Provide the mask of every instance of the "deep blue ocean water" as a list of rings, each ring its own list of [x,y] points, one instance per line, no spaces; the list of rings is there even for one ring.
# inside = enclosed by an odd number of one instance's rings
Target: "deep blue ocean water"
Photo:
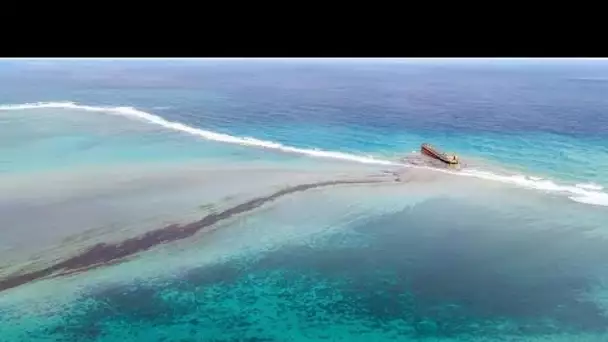
[[[608,186],[608,61],[573,61],[377,61],[51,61],[0,61],[0,176],[9,184],[13,178],[43,180],[45,176],[104,167],[118,169],[134,165],[178,165],[201,162],[218,166],[250,163],[320,169],[322,165],[337,163],[347,170],[364,164],[381,170],[418,150],[424,141],[458,153],[469,166],[443,187],[424,186],[406,191],[369,189],[343,194],[340,190],[298,195],[242,222],[228,223],[196,247],[175,248],[189,258],[165,260],[164,252],[150,252],[118,266],[86,272],[68,281],[45,287],[43,282],[0,293],[0,335],[11,341],[379,341],[397,340],[462,341],[606,341],[608,330],[608,247],[608,197],[603,188]],[[221,262],[204,263],[215,249],[230,250]],[[14,194],[0,197],[0,206],[14,208],[19,187]],[[266,239],[297,231],[299,237],[268,243]],[[62,291],[62,298],[46,298],[44,292]],[[243,245],[252,246],[254,253],[240,257]],[[158,269],[153,277],[144,275],[145,267]],[[120,279],[119,284],[106,284],[107,279]]]

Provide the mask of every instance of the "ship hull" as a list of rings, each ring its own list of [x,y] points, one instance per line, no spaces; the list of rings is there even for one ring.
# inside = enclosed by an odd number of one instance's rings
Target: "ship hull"
[[[458,164],[458,161],[453,159],[453,157],[451,156],[446,155],[446,154],[439,151],[430,145],[428,144],[422,144],[421,147],[421,153],[428,156],[441,161],[447,164]]]

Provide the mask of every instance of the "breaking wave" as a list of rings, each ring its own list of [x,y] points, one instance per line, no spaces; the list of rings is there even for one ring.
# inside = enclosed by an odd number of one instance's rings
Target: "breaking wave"
[[[600,185],[592,183],[578,183],[580,184],[576,184],[575,186],[582,189],[593,190],[601,191],[604,187]]]
[[[156,115],[142,111],[132,107],[106,107],[82,105],[71,102],[42,102],[38,103],[30,103],[14,105],[0,105],[0,110],[19,110],[41,108],[52,108],[73,109],[119,115],[145,121],[162,126],[169,129],[184,132],[210,140],[221,142],[279,150],[286,152],[302,154],[317,157],[336,159],[370,164],[389,165],[399,165],[394,162],[339,152],[299,148],[284,145],[279,143],[248,137],[237,137],[226,134],[214,132],[193,127],[177,122],[170,121]]]
[[[543,179],[538,177],[530,177],[522,175],[499,175],[492,173],[479,170],[465,170],[460,174],[478,178],[502,182],[519,186],[544,191],[568,194],[570,199],[580,203],[591,204],[595,205],[608,206],[608,193],[601,192],[602,187],[599,186],[592,190],[588,188],[581,188],[579,183],[574,186],[558,184],[550,180]]]
[[[505,183],[527,188],[556,193],[563,193],[576,202],[595,205],[608,206],[608,193],[601,192],[602,186],[590,183],[584,183],[573,185],[561,185],[549,180],[538,177],[531,177],[523,175],[502,175],[487,171],[472,169],[457,171],[443,170],[422,166],[405,164],[393,161],[375,158],[371,156],[361,156],[347,153],[317,149],[310,149],[294,147],[275,142],[248,137],[238,137],[206,130],[189,126],[182,123],[167,120],[159,116],[131,107],[112,107],[81,105],[72,102],[40,102],[9,105],[0,105],[0,110],[20,110],[42,108],[51,108],[72,109],[118,115],[151,123],[173,130],[183,132],[209,140],[255,147],[266,148],[316,157],[356,162],[360,163],[393,166],[399,166],[419,168],[426,168],[441,172]]]

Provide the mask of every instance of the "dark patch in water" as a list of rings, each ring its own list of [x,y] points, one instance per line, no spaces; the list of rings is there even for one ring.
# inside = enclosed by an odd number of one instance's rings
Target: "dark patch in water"
[[[357,302],[356,314],[362,317],[375,317],[380,323],[395,319],[403,319],[410,323],[421,336],[426,334],[448,336],[471,333],[471,322],[485,322],[478,327],[491,330],[505,320],[515,321],[519,330],[528,334],[542,334],[583,331],[597,333],[608,333],[608,318],[598,303],[581,295],[589,292],[597,283],[596,277],[606,272],[605,262],[608,258],[605,240],[587,238],[572,227],[572,231],[537,230],[517,219],[500,220],[500,213],[491,213],[480,208],[451,202],[448,207],[438,199],[410,210],[373,219],[353,228],[366,236],[370,246],[335,247],[341,244],[328,242],[326,248],[312,247],[291,247],[271,254],[252,265],[248,272],[259,272],[270,269],[288,269],[295,273],[309,273],[313,270],[325,279],[349,279],[342,289],[346,302],[335,301],[329,311],[339,316],[353,311],[352,302]],[[474,218],[459,216],[463,212],[477,212]]]
[[[593,275],[603,268],[608,255],[604,241],[587,238],[577,232],[530,229],[517,219],[506,219],[477,207],[451,203],[451,210],[435,200],[400,213],[367,219],[352,228],[365,236],[366,246],[338,244],[344,237],[336,234],[313,246],[286,246],[249,261],[230,262],[197,268],[159,282],[138,282],[127,285],[101,285],[88,288],[83,297],[94,304],[82,310],[66,313],[64,319],[83,330],[56,331],[56,335],[68,335],[74,340],[93,339],[97,327],[124,326],[136,332],[153,326],[163,330],[188,331],[193,340],[216,341],[245,341],[245,335],[253,341],[271,341],[276,327],[286,328],[282,317],[291,317],[314,339],[333,339],[333,325],[352,322],[353,330],[374,331],[412,339],[439,336],[471,340],[475,337],[490,336],[507,340],[524,340],[529,336],[554,335],[566,333],[606,333],[608,318],[601,313],[597,304],[578,297],[594,285]],[[456,212],[476,212],[476,217],[459,217],[458,223],[445,224]],[[537,249],[541,243],[546,244],[541,254]],[[583,247],[586,253],[573,253]],[[300,333],[294,325],[292,334]],[[446,215],[435,215],[438,210]]]
[[[86,289],[87,308],[64,313],[61,322],[73,322],[69,329],[60,328],[50,334],[79,341],[94,340],[105,334],[118,334],[115,326],[137,333],[154,326],[161,331],[184,331],[201,341],[245,341],[245,335],[253,341],[273,341],[275,326],[287,327],[281,317],[291,317],[314,339],[333,339],[331,326],[352,322],[353,330],[372,331],[411,339],[433,337],[459,337],[467,341],[482,336],[519,340],[532,336],[607,332],[608,320],[595,301],[580,296],[596,285],[595,277],[605,271],[608,254],[604,240],[586,237],[576,228],[543,230],[530,216],[506,217],[478,206],[436,199],[403,211],[364,219],[351,228],[364,236],[365,245],[337,243],[345,238],[337,233],[313,245],[285,246],[256,258],[196,268],[159,282],[137,282],[128,285],[94,286]],[[300,333],[294,325],[292,333]]]
[[[80,326],[76,327],[68,325],[57,326],[57,327],[48,330],[49,335],[54,335],[73,336],[78,338],[78,340],[93,340],[98,339],[101,335],[102,329],[92,322],[92,324],[87,326]]]
[[[192,236],[202,229],[234,216],[257,208],[280,197],[291,194],[316,188],[344,184],[362,184],[383,182],[385,180],[340,180],[298,185],[284,189],[267,196],[256,198],[221,212],[209,214],[202,219],[182,226],[174,224],[152,231],[137,237],[128,239],[116,244],[99,243],[87,251],[56,264],[41,270],[7,278],[0,282],[0,291],[16,287],[41,278],[49,276],[56,272],[62,272],[54,276],[78,273],[94,268],[118,262],[129,256],[145,251],[160,244],[185,239]]]

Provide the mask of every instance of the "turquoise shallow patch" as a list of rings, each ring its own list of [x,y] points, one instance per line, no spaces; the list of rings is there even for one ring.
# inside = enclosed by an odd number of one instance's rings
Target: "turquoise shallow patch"
[[[238,257],[207,265],[179,267],[186,255],[205,255],[204,244],[181,251],[182,256],[169,260],[168,250],[153,252],[143,258],[159,259],[163,276],[133,279],[129,263],[116,266],[113,273],[103,269],[96,271],[97,277],[107,272],[124,278],[114,284],[82,280],[64,283],[64,289],[73,293],[73,298],[60,305],[48,305],[46,310],[36,309],[36,301],[13,301],[6,296],[0,309],[0,328],[16,340],[42,341],[46,339],[92,341],[178,341],[183,340],[244,341],[389,341],[399,338],[405,341],[562,341],[600,341],[607,336],[608,316],[604,298],[607,291],[600,275],[607,275],[605,238],[591,235],[603,230],[601,212],[586,208],[587,221],[569,220],[577,209],[556,198],[551,205],[562,210],[553,216],[537,199],[511,194],[494,203],[482,196],[492,196],[492,192],[480,189],[478,197],[455,201],[439,196],[402,208],[394,195],[389,203],[375,203],[375,192],[356,210],[370,214],[367,209],[394,203],[394,207],[382,214],[361,216],[338,231],[315,237],[315,243],[285,244],[252,256]],[[243,220],[240,228],[222,227],[223,240],[264,223],[268,220]],[[306,224],[285,218],[272,229],[280,231],[293,224],[305,230]],[[285,208],[277,207],[257,214],[270,220]],[[299,202],[299,206],[310,206],[316,200],[314,196]],[[284,202],[295,207],[297,197]],[[324,196],[338,200],[329,191]],[[545,246],[542,253],[537,253],[540,244]],[[208,244],[216,245],[222,241],[212,240]]]
[[[92,166],[166,162],[172,163],[189,161],[214,163],[263,160],[268,161],[288,161],[302,157],[287,154],[269,153],[253,148],[210,141],[181,132],[176,132],[144,122],[139,122],[126,118],[112,116],[105,114],[59,109],[37,109],[25,111],[2,112],[4,122],[0,127],[0,173],[37,172],[59,170],[82,166]]]
[[[608,341],[608,281],[605,207],[594,207],[542,192],[520,190],[454,178],[449,184],[465,184],[474,188],[456,188],[446,197],[429,190],[433,180],[424,178],[414,201],[405,186],[378,193],[359,189],[343,193],[346,226],[324,218],[336,212],[330,192],[306,201],[302,195],[283,199],[292,206],[277,213],[270,206],[222,225],[220,233],[203,235],[197,240],[144,253],[126,263],[65,279],[59,279],[0,293],[0,340],[17,341],[316,341],[551,341]],[[86,105],[131,106],[189,126],[242,137],[253,137],[300,148],[319,149],[396,160],[427,142],[475,161],[475,166],[575,183],[596,183],[608,188],[608,139],[602,128],[606,126],[606,64],[577,67],[485,66],[405,66],[397,64],[272,66],[265,63],[234,68],[222,63],[203,66],[197,60],[195,68],[128,69],[113,63],[105,71],[87,66],[68,73],[57,72],[36,78],[44,68],[18,70],[2,87],[6,104],[47,100],[73,100]],[[36,173],[71,171],[109,165],[121,171],[121,164],[252,163],[295,168],[321,166],[320,159],[257,148],[214,142],[129,118],[101,113],[46,108],[20,111],[0,111],[0,175]],[[231,244],[218,241],[239,240],[231,248],[251,247],[252,254],[219,260]],[[256,248],[275,238],[271,249]],[[169,201],[172,197],[160,195],[149,200]],[[130,211],[129,201],[118,202]]]
[[[426,131],[383,132],[369,127],[317,127],[313,126],[285,127],[276,127],[269,125],[262,128],[235,127],[225,131],[238,135],[250,135],[295,146],[307,148],[318,148],[362,155],[371,155],[376,157],[397,160],[413,151],[419,152],[421,143],[428,142],[446,151],[459,154],[462,160],[473,159],[478,165],[479,159],[484,160],[487,164],[527,175],[551,178],[557,181],[578,182],[582,183],[591,182],[608,186],[608,174],[602,170],[608,169],[608,140],[601,138],[575,138],[542,132],[534,133],[525,132],[515,133],[460,133],[456,131],[449,133]]]

